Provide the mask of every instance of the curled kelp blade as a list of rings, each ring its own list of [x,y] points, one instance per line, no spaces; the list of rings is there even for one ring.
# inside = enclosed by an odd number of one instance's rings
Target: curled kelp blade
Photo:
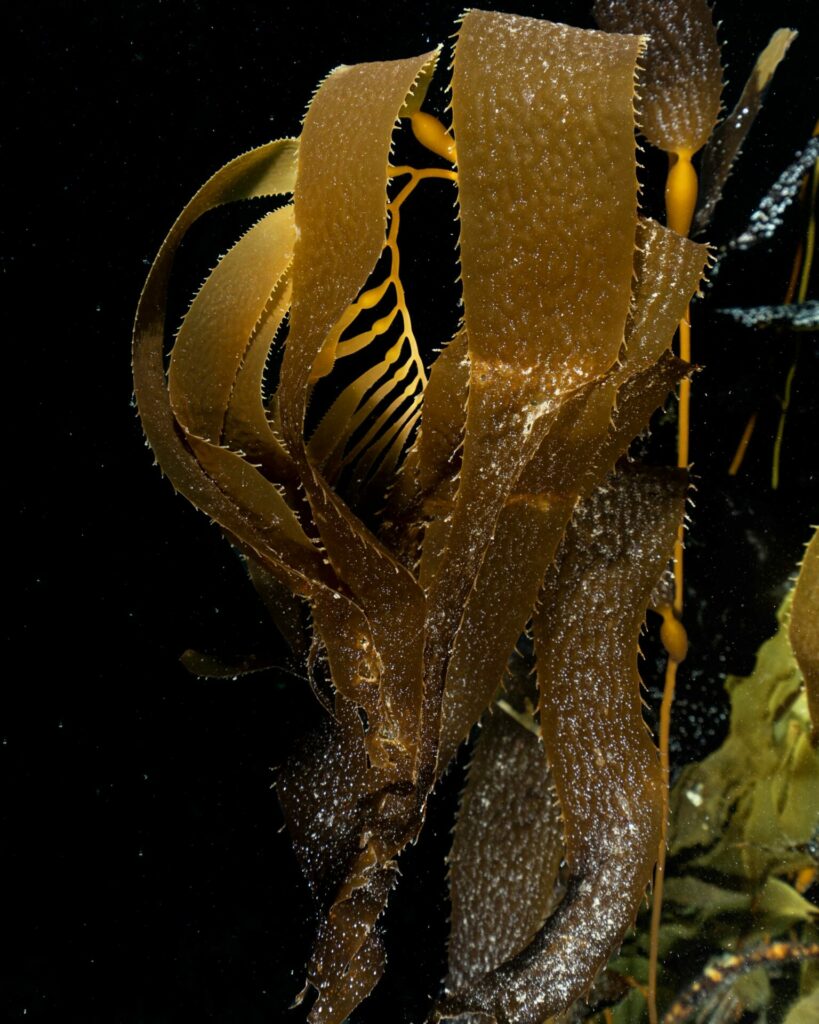
[[[683,510],[685,482],[681,474],[625,467],[578,509],[545,583],[534,624],[542,732],[562,814],[570,881],[563,901],[529,945],[507,963],[440,1001],[438,1016],[448,1019],[475,1012],[495,1021],[535,1024],[561,1011],[586,990],[632,924],[653,868],[661,828],[663,780],[657,752],[642,718],[639,675],[637,671],[638,638],[651,592],[667,563]]]
[[[722,69],[720,51],[712,10],[707,0],[595,0],[594,16],[601,28],[611,32],[637,33],[648,37],[647,49],[641,60],[638,119],[641,132],[652,145],[669,152],[694,154],[705,144],[717,122],[720,111],[722,86]]]
[[[163,354],[168,281],[175,253],[187,230],[201,215],[216,206],[241,199],[287,193],[294,187],[298,147],[296,140],[279,140],[240,156],[216,173],[185,207],[163,243],[146,280],[136,314],[133,341],[133,370],[137,407],[149,443],[161,467],[176,489],[228,531],[242,550],[260,560],[294,591],[306,596],[319,586],[340,587],[336,578],[301,528],[279,492],[273,486],[262,487],[254,477],[259,475],[236,454],[202,440],[200,454],[194,453],[178,432],[165,378]],[[253,492],[249,508],[245,503],[242,486],[231,494],[226,488],[226,480],[249,483]]]
[[[676,327],[701,279],[708,250],[651,221],[641,220],[638,226],[633,304],[626,324],[625,349],[618,366],[601,379],[581,389],[563,404],[534,457],[522,472],[499,517],[494,536],[469,599],[449,665],[443,704],[439,760],[442,770],[492,699],[503,676],[507,659],[534,608],[538,592],[576,502],[601,482],[688,369],[667,353]],[[508,595],[502,603],[493,598],[498,592]],[[430,537],[428,528],[422,570]],[[465,397],[467,382],[463,378],[461,386]]]
[[[609,36],[498,13],[471,11],[464,18],[455,47],[452,92],[453,125],[458,146],[462,281],[470,373],[462,463],[454,508],[446,523],[445,547],[427,593],[427,700],[423,742],[431,744],[439,729],[441,690],[451,645],[501,511],[523,466],[537,449],[559,407],[573,391],[606,372],[617,358],[628,312],[637,214],[633,106],[635,65],[641,43],[635,38]]]
[[[814,743],[819,742],[819,529],[814,534],[804,554],[794,594],[789,630],[790,642],[804,679],[809,710],[813,726]]]
[[[370,622],[388,720],[374,725],[374,735],[383,742],[382,760],[392,760],[396,779],[407,779],[414,770],[423,683],[422,656],[423,596],[413,577],[369,531],[332,490],[310,458],[303,439],[305,407],[315,365],[338,321],[365,285],[383,248],[386,223],[388,163],[393,127],[413,90],[421,90],[438,51],[415,58],[336,69],[319,87],[306,116],[300,144],[300,161],[294,199],[298,234],[293,265],[293,295],[289,333],[277,393],[284,440],[297,466],[329,561],[345,579]]]
[[[209,208],[228,201],[293,191],[298,147],[294,140],[283,140],[253,151],[231,162],[208,181],[183,211],[162,246],[150,272],[139,304],[134,331],[134,379],[139,411],[149,441],[162,468],[176,488],[221,525],[259,570],[311,602],[315,620],[320,622],[329,657],[336,671],[335,684],[340,693],[355,699],[361,693],[361,679],[377,677],[372,658],[372,636],[365,616],[354,604],[318,548],[307,538],[278,490],[241,456],[215,443],[188,435],[187,444],[179,433],[167,389],[163,364],[164,325],[168,278],[176,249],[190,225]],[[351,636],[357,639],[351,651],[347,638]]]
[[[288,273],[272,294],[268,307],[256,327],[234,382],[229,403],[226,409],[222,438],[224,445],[243,454],[248,460],[259,465],[260,470],[271,480],[280,481],[287,491],[288,501],[295,505],[299,502],[295,490],[295,467],[286,452],[274,425],[272,412],[264,401],[263,388],[264,377],[270,353],[286,321],[291,299],[292,283]]]
[[[295,231],[292,205],[288,205],[267,215],[249,229],[219,262],[201,287],[182,322],[172,351],[168,375],[169,394],[176,418],[186,432],[218,444],[223,442],[226,416],[244,360],[250,349],[257,328],[292,262]],[[260,390],[254,402],[263,405]]]
[[[556,884],[563,851],[562,825],[544,752],[533,715],[537,694],[529,663],[516,658],[514,674],[505,691],[502,706],[497,704],[484,720],[477,736],[458,813],[449,863],[449,878],[452,909],[448,954],[447,990],[458,990],[511,957],[529,942],[561,896]]]
[[[735,107],[715,128],[703,151],[700,169],[700,190],[693,225],[695,233],[703,232],[708,225],[746,137],[760,110],[774,73],[798,34],[793,30],[781,28],[773,34],[768,44],[759,55]]]

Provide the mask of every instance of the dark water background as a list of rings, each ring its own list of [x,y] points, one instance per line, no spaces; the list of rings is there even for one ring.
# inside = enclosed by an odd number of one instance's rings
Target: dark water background
[[[0,959],[1,1019],[167,1024],[191,1020],[270,1022],[304,1019],[285,1005],[300,987],[312,930],[309,899],[280,825],[271,771],[316,710],[302,680],[269,673],[232,682],[198,682],[177,663],[187,646],[241,655],[277,651],[277,644],[237,561],[214,528],[161,480],[142,441],[130,400],[129,329],[141,282],[168,226],[202,181],[233,155],[280,135],[294,134],[314,85],[337,63],[407,56],[446,39],[461,8],[451,3],[248,4],[159,2],[110,5],[97,2],[20,4],[4,16],[9,121],[3,164],[12,177],[2,221],[2,280],[7,289],[6,451],[12,503],[5,558],[23,562],[9,587],[0,740],[2,787],[3,931],[13,951]],[[780,392],[794,348],[793,337],[743,332],[701,308],[695,312],[695,359],[704,365],[694,395],[692,450],[698,480],[689,543],[687,620],[694,647],[680,689],[674,737],[677,766],[718,744],[725,727],[724,673],[748,671],[819,510],[819,365],[815,336],[804,338],[783,452],[781,489],[771,492],[768,477]],[[803,30],[773,87],[714,225],[717,240],[740,230],[754,202],[810,135],[817,113],[815,5],[807,0],[783,0],[775,4],[721,4],[732,103],[756,53],[780,24]],[[441,976],[446,909],[443,861],[459,779],[457,772],[435,801],[425,839],[403,861],[404,877],[387,912],[389,974],[356,1020],[418,1021]],[[713,305],[780,302],[798,234],[793,219],[780,240],[725,267]],[[521,2],[500,9],[590,25],[586,3]],[[748,415],[757,408],[760,416],[744,472],[731,481],[725,472]],[[672,451],[671,430],[658,425],[651,457]],[[658,677],[649,645],[647,680]]]

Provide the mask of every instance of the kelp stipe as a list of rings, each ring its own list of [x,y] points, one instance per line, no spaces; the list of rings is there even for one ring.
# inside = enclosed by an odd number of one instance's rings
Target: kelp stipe
[[[278,141],[236,159],[202,187],[175,224],[149,273],[134,332],[134,376],[140,416],[161,467],[176,488],[218,523],[247,558],[253,581],[288,623],[292,600],[308,602],[313,626],[308,664],[317,696],[316,727],[279,773],[278,792],[297,855],[317,902],[319,924],[304,993],[315,991],[310,1021],[341,1024],[375,986],[385,966],[379,920],[397,876],[397,858],[423,827],[428,796],[464,739],[501,696],[508,718],[493,741],[479,740],[469,787],[487,787],[496,806],[516,806],[511,773],[490,777],[497,757],[539,758],[543,787],[535,810],[546,850],[528,844],[533,900],[510,898],[505,916],[492,912],[503,895],[481,880],[495,852],[471,841],[467,791],[452,856],[453,934],[445,993],[432,1011],[433,1019],[467,1017],[530,1024],[562,1011],[587,990],[636,917],[659,847],[665,785],[657,751],[641,717],[637,634],[672,551],[685,499],[685,472],[646,470],[624,460],[630,444],[690,368],[669,351],[674,331],[701,279],[707,250],[638,214],[635,145],[635,75],[645,42],[640,37],[584,31],[513,16],[473,11],[463,18],[454,52],[451,130],[421,108],[438,52],[404,60],[337,68],[317,88],[299,139]],[[457,191],[463,326],[428,368],[403,287],[400,266],[402,190],[434,178]],[[225,255],[191,304],[164,373],[165,292],[175,250],[193,221],[225,201],[292,194],[294,199],[261,219]],[[334,398],[312,434],[305,427],[307,404],[320,385],[352,353],[369,366]],[[533,631],[537,689],[503,685],[509,659],[527,625]],[[389,159],[398,120],[447,167],[392,166]],[[276,392],[262,396],[267,353],[285,339]],[[386,353],[381,342],[396,323],[400,333]]]

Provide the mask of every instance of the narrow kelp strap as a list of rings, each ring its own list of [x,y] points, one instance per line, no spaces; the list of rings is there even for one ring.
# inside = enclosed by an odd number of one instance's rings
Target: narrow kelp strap
[[[191,225],[207,211],[222,204],[256,197],[284,194],[294,189],[298,142],[287,138],[253,150],[228,163],[199,190],[180,215],[167,236],[151,268],[138,305],[133,334],[133,369],[137,406],[146,436],[159,464],[176,489],[223,526],[245,550],[252,552],[296,592],[308,597],[317,586],[340,586],[276,488],[253,480],[236,455],[215,445],[202,445],[210,466],[206,469],[179,432],[167,388],[164,367],[165,322],[168,282],[176,251]],[[252,482],[253,495],[248,505],[240,501],[226,482],[238,478]],[[276,284],[271,279],[268,296]]]
[[[438,735],[442,683],[452,643],[500,513],[523,466],[537,448],[558,409],[573,391],[606,372],[618,357],[629,306],[637,206],[633,108],[634,73],[641,42],[636,38],[605,36],[513,16],[471,10],[464,18],[455,47],[452,110],[458,157],[462,274],[470,373],[462,465],[454,508],[447,525],[446,546],[428,591],[427,644],[428,704],[425,715],[425,736]]]
[[[223,441],[228,410],[234,405],[237,414],[250,418],[264,412],[260,379],[258,391],[244,395],[244,401],[237,401],[236,386],[247,357],[292,263],[295,232],[292,204],[288,204],[264,217],[247,231],[220,261],[205,281],[184,318],[172,351],[168,377],[169,394],[177,421],[189,433],[217,444]],[[282,448],[281,457],[283,463],[288,461]],[[266,332],[266,339],[272,343],[271,332]]]
[[[228,531],[238,545],[266,572],[311,603],[333,666],[335,687],[353,700],[368,696],[361,704],[376,714],[379,700],[361,682],[378,676],[373,663],[371,629],[362,611],[355,605],[316,545],[308,538],[277,486],[234,451],[189,433],[185,438],[175,416],[164,372],[163,355],[168,281],[175,254],[189,227],[203,214],[218,205],[249,198],[293,192],[299,144],[294,139],[276,141],[237,158],[218,171],[195,195],[174,224],[154,261],[141,297],[135,322],[133,346],[134,381],[139,412],[147,438],[161,467],[176,489]],[[281,249],[260,254],[268,279],[262,273],[250,295],[256,297],[256,308],[242,326],[260,336],[270,325],[269,318],[282,315],[286,294],[267,302],[289,262],[292,243],[288,230],[289,212],[282,212],[251,233],[253,243],[263,236]],[[213,407],[214,387],[206,380],[211,400],[181,403],[204,433],[215,432],[224,411],[234,408],[235,393],[226,396],[232,370],[234,386],[242,374],[234,356],[217,354],[211,345],[212,361],[220,366],[221,400]],[[195,312],[201,330],[186,332],[182,384],[196,374],[196,340],[207,342],[212,320]],[[233,278],[233,267],[243,263],[228,256],[203,288],[202,312],[211,300],[233,302],[234,296],[224,293],[219,277]],[[351,652],[345,638],[351,635],[360,638],[360,646]],[[234,335],[234,351],[244,345],[242,333]],[[251,390],[257,418],[261,394]]]

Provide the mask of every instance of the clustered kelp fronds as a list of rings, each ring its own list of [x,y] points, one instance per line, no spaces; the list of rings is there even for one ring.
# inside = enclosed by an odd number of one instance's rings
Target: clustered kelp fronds
[[[140,302],[134,334],[134,375],[139,412],[158,461],[174,486],[214,520],[248,560],[254,581],[274,607],[289,593],[309,603],[314,637],[309,663],[321,704],[319,726],[281,771],[277,788],[297,854],[319,905],[319,926],[307,980],[317,994],[310,1021],[340,1024],[377,983],[385,963],[378,921],[397,875],[396,858],[422,827],[428,795],[470,729],[494,702],[517,638],[533,619],[540,721],[554,786],[560,814],[565,896],[551,916],[542,876],[537,910],[510,913],[502,958],[454,937],[451,976],[434,1018],[479,1014],[502,1023],[530,1024],[561,1011],[586,990],[636,915],[658,851],[664,784],[655,748],[642,719],[636,661],[639,629],[682,517],[686,475],[621,465],[627,448],[689,368],[668,351],[675,328],[701,278],[707,250],[638,215],[634,127],[635,75],[643,44],[638,37],[588,31],[477,10],[464,17],[455,48],[452,85],[453,136],[418,117],[436,55],[338,68],[317,88],[298,140],[281,140],[242,156],[218,172],[188,204],[157,255]],[[307,436],[304,416],[318,380],[332,372],[352,337],[360,358],[369,351],[354,327],[385,246],[397,245],[388,223],[398,210],[387,186],[407,170],[389,166],[394,127],[400,117],[412,117],[417,137],[458,166],[444,175],[457,183],[464,312],[462,328],[427,373],[418,369],[408,407],[421,424],[382,511],[361,507],[368,479],[412,437],[373,404],[374,432],[356,454],[381,446],[347,501],[324,446]],[[176,339],[166,380],[163,360],[167,283],[175,250],[193,221],[225,201],[289,193],[294,200],[262,218],[222,259],[194,300]],[[350,451],[361,437],[357,411],[371,392],[360,387],[347,416],[333,412],[334,453]],[[288,322],[276,393],[263,400],[265,364]],[[415,353],[405,330],[403,357],[372,359],[382,385]]]

